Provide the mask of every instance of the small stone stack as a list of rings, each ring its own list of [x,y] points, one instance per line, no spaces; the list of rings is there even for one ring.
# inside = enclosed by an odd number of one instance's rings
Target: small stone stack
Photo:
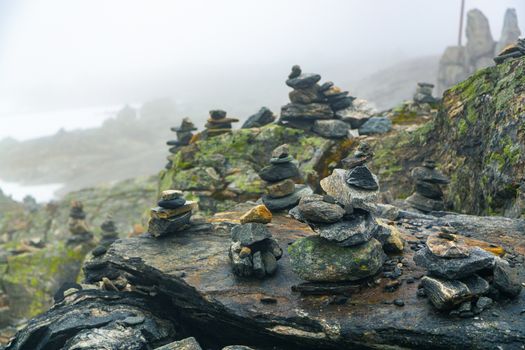
[[[193,136],[193,131],[198,130],[193,123],[189,118],[184,118],[182,121],[180,126],[176,127],[172,127],[171,130],[176,133],[177,139],[175,140],[171,140],[167,141],[167,145],[170,146],[169,153],[173,154],[177,153],[180,148],[189,144]],[[172,166],[172,160],[168,156],[168,164],[166,165],[166,169],[170,169]]]
[[[211,137],[230,132],[232,128],[232,123],[240,121],[238,119],[232,118],[226,118],[227,112],[223,110],[212,110],[208,113],[210,113],[210,117],[205,125],[206,128],[205,133],[206,137]]]
[[[498,55],[498,56],[494,58],[495,63],[499,65],[509,59],[513,58],[517,58],[525,56],[525,38],[523,39],[518,39],[516,43],[514,44],[509,45],[502,50]]]
[[[197,208],[197,203],[193,201],[187,201],[184,199],[182,191],[174,190],[166,190],[161,193],[161,197],[158,203],[158,207],[152,208],[150,212],[150,216],[148,232],[155,237],[158,237],[177,232],[189,227],[193,209]]]
[[[108,247],[115,241],[119,238],[119,236],[115,223],[112,218],[111,215],[108,215],[105,221],[101,224],[100,228],[101,228],[102,232],[101,241],[100,239],[99,245],[103,246],[107,248]]]
[[[307,130],[312,130],[322,136],[329,138],[339,138],[346,137],[349,129],[351,128],[350,124],[340,120],[339,112],[343,113],[347,109],[352,107],[352,103],[355,98],[348,95],[348,91],[343,91],[332,82],[327,82],[321,85],[317,84],[321,79],[320,74],[313,74],[303,73],[300,67],[296,65],[292,67],[292,71],[288,77],[286,84],[293,89],[289,94],[290,103],[282,107],[281,114],[280,123],[292,127]]]
[[[267,194],[262,197],[262,201],[269,210],[273,212],[291,208],[299,202],[300,197],[298,192],[295,187],[295,183],[293,179],[299,177],[299,171],[296,165],[292,162],[293,158],[289,153],[289,147],[286,143],[275,149],[272,153],[272,157],[270,160],[270,165],[265,167],[259,172],[259,176],[267,183]]]
[[[321,181],[321,186],[328,196],[312,195],[303,197],[297,208],[297,217],[302,221],[307,222],[318,235],[304,238],[297,241],[289,247],[289,251],[294,271],[302,278],[308,281],[319,282],[334,282],[353,281],[372,276],[380,270],[385,260],[385,256],[382,245],[389,244],[390,229],[379,225],[368,208],[368,203],[377,201],[379,190],[377,179],[363,163],[354,164],[349,170],[337,169],[328,177]],[[403,246],[401,241],[401,251]]]
[[[341,162],[344,169],[349,170],[357,166],[360,166],[365,164],[373,158],[374,154],[372,150],[370,145],[365,141],[361,141],[353,155],[350,155],[342,160]]]
[[[241,224],[232,228],[231,233],[231,243],[229,251],[229,256],[234,274],[240,277],[249,277],[253,276],[261,279],[267,276],[273,275],[277,269],[277,262],[282,256],[282,250],[277,242],[273,239],[271,234],[266,225],[271,222],[272,218],[271,213],[263,204],[253,208],[243,215],[240,220]]]
[[[423,82],[419,82],[417,87],[416,92],[413,98],[414,102],[419,103],[435,103],[436,99],[432,96],[432,93],[434,86],[433,84]]]
[[[415,193],[406,199],[406,202],[412,207],[426,213],[433,211],[440,211],[444,210],[443,192],[441,186],[449,183],[449,179],[438,170],[437,171],[435,161],[431,160],[424,160],[423,166],[414,168],[411,173],[412,177],[416,182],[415,187]]]
[[[462,317],[471,317],[481,312],[492,303],[492,299],[484,295],[489,294],[494,297],[500,294],[511,297],[516,297],[522,289],[519,279],[515,270],[509,267],[507,262],[478,247],[469,246],[462,236],[446,231],[429,235],[426,243],[426,247],[416,252],[414,259],[416,264],[428,269],[428,275],[422,278],[421,285],[432,304],[439,310],[447,310],[456,309],[450,314]],[[492,270],[492,286],[483,278],[477,274],[483,272],[486,277]]]
[[[82,202],[78,201],[72,201],[70,210],[68,227],[69,225],[69,230],[72,236],[67,240],[67,244],[74,244],[88,242],[92,241],[93,235],[89,230],[88,226],[85,220],[86,216],[85,212],[83,210],[83,206]]]

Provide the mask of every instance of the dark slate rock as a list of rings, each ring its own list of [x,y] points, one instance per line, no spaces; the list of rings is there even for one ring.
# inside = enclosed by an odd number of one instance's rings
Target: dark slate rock
[[[302,73],[301,67],[299,65],[296,65],[292,66],[291,72],[288,77],[290,79],[296,78],[300,76]]]
[[[476,274],[461,280],[468,288],[471,295],[476,297],[485,294],[489,291],[490,286],[488,282],[487,281]]]
[[[431,183],[424,181],[418,180],[417,182],[416,180],[415,191],[417,192],[423,196],[429,198],[438,200],[442,200],[443,198],[443,192],[439,184]]]
[[[521,281],[518,274],[517,270],[512,268],[504,262],[499,261],[495,264],[494,273],[494,279],[493,283],[496,288],[509,296],[514,297],[518,296],[522,289]]]
[[[290,195],[278,198],[271,198],[270,196],[266,195],[262,197],[262,201],[269,210],[273,212],[282,210],[289,209],[295,206],[299,203],[300,197],[297,191]]]
[[[431,169],[427,167],[417,167],[411,170],[411,174],[412,178],[416,180],[430,182],[428,183],[443,184],[447,184],[450,182],[449,179],[438,170],[436,169]]]
[[[373,218],[369,213],[363,211],[348,217],[348,216],[342,221],[331,224],[317,224],[313,225],[313,230],[325,239],[336,242],[339,246],[352,246],[361,244],[369,241],[375,233],[377,224]]]
[[[308,221],[319,223],[333,223],[339,221],[345,214],[345,210],[340,206],[336,204],[329,203],[322,201],[312,201],[306,202],[301,201],[298,206],[302,216]]]
[[[369,169],[365,166],[357,166],[348,171],[346,176],[346,180],[347,184],[355,187],[367,190],[377,190],[379,187],[373,175]]]
[[[178,208],[182,206],[186,203],[186,200],[185,199],[181,197],[181,198],[172,199],[170,200],[161,200],[157,203],[160,207],[168,209],[174,209]]]
[[[107,248],[105,246],[101,245],[99,245],[92,251],[92,255],[96,257],[100,256],[106,253],[107,252]]]
[[[461,279],[472,275],[478,271],[492,267],[496,256],[477,247],[472,249],[468,258],[449,259],[445,258],[441,258],[433,255],[427,247],[416,252],[414,256],[414,260],[418,266],[421,266],[427,269],[430,275],[448,279]]]
[[[249,246],[253,244],[264,240],[271,237],[271,234],[265,224],[257,223],[246,223],[248,224],[238,225],[231,229],[231,238],[233,242],[239,242],[243,246]]]
[[[352,104],[355,99],[355,97],[348,96],[348,97],[331,102],[333,101],[330,101],[329,103],[332,109],[332,110],[337,111],[345,109],[351,106],[352,106]]]
[[[334,83],[330,81],[324,83],[319,87],[319,91],[322,92],[329,90],[330,88],[334,86]]]
[[[292,90],[289,94],[289,98],[292,103],[303,104],[317,103],[321,102],[326,102],[326,98],[319,92],[319,86],[317,84],[305,89],[298,89]]]
[[[278,164],[274,164],[265,167],[259,172],[259,176],[264,180],[268,182],[275,182],[283,180],[290,178],[294,178],[299,176],[299,171],[295,164],[288,162],[290,163]]]
[[[329,105],[320,103],[313,103],[305,105],[303,104],[290,103],[281,107],[281,120],[307,119],[306,120],[328,119],[332,119],[334,115],[332,110]]]
[[[392,124],[391,120],[386,117],[372,117],[363,124],[359,129],[359,134],[364,135],[381,134],[386,133],[391,130]]]
[[[250,128],[261,127],[270,123],[274,122],[275,118],[275,116],[271,110],[266,107],[262,107],[257,113],[251,116],[246,120],[242,126],[243,129]]]
[[[407,203],[414,208],[426,213],[434,211],[442,211],[444,208],[444,204],[443,200],[438,200],[430,198],[425,197],[419,193],[416,192],[406,199]]]
[[[318,134],[324,137],[329,138],[342,138],[347,137],[347,133],[350,128],[350,125],[340,120],[331,119],[329,120],[316,120],[313,127],[313,131]]]
[[[280,158],[271,158],[270,161],[271,164],[282,164],[292,162],[294,158],[291,156],[286,156],[288,157]]]
[[[225,118],[227,114],[227,112],[226,111],[217,109],[218,110],[210,110],[210,112],[209,113],[211,118],[216,120]]]
[[[318,74],[314,74],[306,73],[293,78],[291,78],[286,81],[286,85],[287,85],[292,88],[297,89],[305,89],[310,87],[316,84],[321,78],[322,77]]]
[[[193,212],[189,211],[184,214],[167,219],[163,219],[151,218],[148,223],[148,231],[152,236],[157,237],[163,236],[171,233],[175,233],[183,230],[189,227],[192,213]]]
[[[436,308],[440,310],[449,310],[471,298],[471,294],[467,286],[459,280],[445,280],[432,277],[426,276],[422,278],[421,283],[429,299]]]

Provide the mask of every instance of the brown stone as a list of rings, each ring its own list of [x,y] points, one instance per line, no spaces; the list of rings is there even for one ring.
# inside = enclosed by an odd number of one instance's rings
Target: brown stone
[[[174,209],[168,209],[160,207],[156,207],[151,209],[150,213],[152,218],[159,219],[167,219],[189,212],[197,207],[197,202],[193,201],[187,201],[184,205],[178,208]]]
[[[240,222],[241,224],[252,223],[259,223],[266,224],[271,222],[272,218],[272,214],[265,205],[259,205],[252,208],[242,216],[241,215]]]
[[[293,193],[294,193],[295,189],[295,184],[293,180],[289,179],[286,179],[269,185],[268,184],[267,189],[268,195],[272,198],[279,198],[284,197]]]
[[[426,244],[429,249],[434,255],[445,258],[467,258],[470,254],[470,250],[469,246],[465,243],[461,237],[453,234],[447,233],[445,237],[439,234],[433,234],[428,237]]]
[[[164,190],[166,191],[162,191],[161,194],[160,199],[163,200],[171,200],[179,198],[183,196],[183,192],[178,190]]]

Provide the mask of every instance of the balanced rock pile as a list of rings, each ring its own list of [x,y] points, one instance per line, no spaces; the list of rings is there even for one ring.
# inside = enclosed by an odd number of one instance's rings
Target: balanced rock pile
[[[355,98],[348,95],[348,91],[343,91],[331,82],[327,82],[321,85],[317,84],[321,79],[320,74],[313,74],[303,73],[300,67],[296,65],[292,67],[292,71],[285,83],[294,90],[289,93],[290,103],[282,107],[280,122],[285,125],[306,130],[312,130],[322,136],[330,138],[339,138],[346,137],[348,131],[351,127],[349,123],[339,120],[341,117],[335,115],[339,112],[351,107]]]
[[[429,83],[419,82],[414,96],[413,98],[414,102],[419,103],[435,103],[436,99],[432,96],[432,92],[434,87],[434,85]]]
[[[428,270],[428,275],[422,278],[421,285],[432,304],[439,310],[447,310],[456,309],[450,314],[462,317],[471,317],[481,312],[492,304],[493,298],[508,297],[516,297],[522,289],[519,277],[514,269],[510,268],[507,262],[480,248],[467,245],[461,236],[448,232],[442,232],[430,235],[426,243],[426,247],[416,252],[414,260],[417,265],[424,267]],[[483,272],[484,279],[477,274]],[[491,286],[487,280],[493,281]],[[485,296],[489,294],[492,298]]]
[[[152,208],[150,214],[148,232],[155,237],[158,237],[177,232],[189,227],[193,209],[197,208],[197,203],[193,201],[186,201],[183,195],[182,191],[174,190],[166,190],[161,193],[161,197],[158,203],[158,207]]]
[[[282,250],[277,242],[273,239],[271,234],[266,225],[271,222],[272,218],[271,213],[263,204],[253,208],[243,215],[240,219],[241,224],[232,228],[231,233],[231,243],[229,251],[229,256],[234,274],[240,277],[252,277],[262,278],[274,274],[277,269],[277,262],[282,256]]]
[[[494,60],[496,64],[500,64],[511,58],[517,58],[525,56],[525,39],[518,39],[516,43],[514,44],[509,45],[502,50]]]
[[[67,241],[67,244],[76,244],[80,243],[89,242],[93,240],[93,234],[89,230],[88,226],[85,220],[86,216],[85,212],[83,210],[83,206],[82,202],[78,201],[72,201],[70,210],[68,226],[69,230],[72,235]]]
[[[213,110],[209,111],[210,117],[205,125],[206,130],[205,131],[205,137],[211,137],[230,132],[232,128],[232,123],[240,121],[238,119],[232,118],[227,118],[227,112],[223,110]]]
[[[437,171],[435,161],[431,160],[425,160],[422,167],[417,167],[412,170],[411,175],[416,182],[415,187],[415,193],[406,199],[406,202],[412,207],[425,213],[433,211],[440,211],[444,210],[443,193],[441,186],[449,183],[449,179],[438,170]]]
[[[106,248],[119,238],[119,236],[115,223],[112,218],[111,215],[108,215],[105,221],[101,224],[100,228],[101,228],[102,232],[101,241],[100,239],[99,245],[106,247]]]
[[[270,160],[270,165],[265,167],[259,172],[259,176],[267,183],[267,194],[262,197],[262,201],[270,211],[274,212],[290,208],[298,204],[300,197],[293,180],[299,176],[299,171],[297,167],[293,162],[293,158],[289,153],[289,147],[286,143],[275,149],[272,153],[272,157]]]
[[[167,141],[167,145],[170,146],[169,153],[173,154],[177,153],[180,148],[184,146],[188,145],[193,137],[193,131],[198,130],[193,123],[189,118],[184,118],[182,121],[180,126],[176,127],[172,127],[171,130],[176,133],[177,139],[175,140],[171,140]],[[167,170],[172,167],[172,160],[168,156],[168,163],[166,166]]]

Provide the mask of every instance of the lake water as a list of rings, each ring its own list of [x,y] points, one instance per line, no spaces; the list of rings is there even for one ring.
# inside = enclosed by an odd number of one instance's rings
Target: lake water
[[[17,201],[21,201],[26,195],[30,195],[34,197],[38,202],[47,202],[53,199],[56,199],[55,192],[60,189],[63,185],[59,184],[31,185],[23,185],[18,183],[8,182],[4,181],[0,179],[0,188],[6,196],[10,196]]]

